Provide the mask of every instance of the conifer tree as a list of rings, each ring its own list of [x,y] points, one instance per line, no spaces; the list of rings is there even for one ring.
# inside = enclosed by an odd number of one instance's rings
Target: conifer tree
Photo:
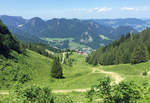
[[[63,78],[63,72],[62,67],[60,63],[58,58],[55,58],[53,62],[53,64],[51,70],[51,76],[55,78],[59,78],[59,79]]]
[[[131,63],[134,64],[135,64],[148,61],[149,57],[149,53],[147,47],[143,44],[142,43],[140,44],[135,47],[131,56]]]

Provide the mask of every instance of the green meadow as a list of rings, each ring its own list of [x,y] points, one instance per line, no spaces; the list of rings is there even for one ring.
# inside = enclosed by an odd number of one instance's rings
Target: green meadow
[[[133,81],[139,84],[139,85],[143,85],[144,83],[148,83],[150,82],[148,74],[147,76],[142,76],[143,72],[147,72],[150,71],[150,61],[148,62],[134,65],[128,64],[112,65],[108,66],[104,66],[98,65],[100,66],[94,66],[89,64],[85,62],[85,56],[83,55],[78,54],[74,52],[74,53],[69,57],[73,59],[73,63],[72,66],[67,66],[69,65],[62,64],[63,69],[64,79],[55,79],[50,76],[50,72],[53,60],[49,58],[41,55],[29,50],[27,50],[27,54],[26,56],[21,54],[13,53],[11,54],[14,55],[19,61],[20,62],[15,62],[15,61],[10,59],[10,60],[3,61],[3,65],[8,62],[10,64],[12,68],[15,67],[21,67],[25,70],[26,69],[30,70],[31,74],[32,80],[25,84],[23,85],[25,86],[35,84],[41,86],[49,87],[53,92],[54,90],[54,94],[57,98],[57,96],[65,95],[72,99],[75,102],[81,102],[86,103],[87,100],[85,96],[86,96],[86,92],[85,91],[89,90],[92,86],[98,84],[100,79],[102,79],[107,76],[110,76],[112,80],[116,81],[117,76],[113,75],[117,75],[124,79],[125,80],[129,81]],[[7,89],[2,87],[0,92],[8,92],[11,88]],[[10,85],[15,85],[15,83],[10,82]],[[4,98],[6,96],[2,95],[0,95]],[[106,73],[101,72],[101,71],[105,71]],[[107,73],[109,72],[113,73],[111,74]],[[2,65],[0,65],[1,68],[3,66]],[[6,68],[10,68],[9,66]],[[58,92],[61,91],[61,93]]]

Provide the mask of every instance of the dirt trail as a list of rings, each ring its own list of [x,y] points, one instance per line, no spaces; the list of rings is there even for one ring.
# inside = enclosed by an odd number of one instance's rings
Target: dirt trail
[[[124,79],[118,74],[113,72],[109,72],[102,70],[101,70],[97,68],[92,68],[92,72],[90,73],[103,73],[112,77],[115,81],[113,81],[117,84],[119,83]],[[56,93],[64,93],[77,92],[86,92],[90,90],[90,88],[85,88],[87,89],[73,89],[59,90],[54,90],[51,92]]]
[[[113,72],[109,72],[102,70],[101,70],[97,68],[91,68],[93,69],[92,72],[93,73],[102,73],[112,77],[115,81],[113,81],[117,84],[124,80],[124,78],[123,78],[118,74]]]
[[[70,89],[62,90],[54,90],[51,92],[56,93],[64,93],[77,92],[86,92],[90,90],[90,88],[85,88],[87,89],[72,89],[68,90]]]
[[[85,88],[87,89],[73,89],[59,90],[52,90],[52,93],[65,93],[78,92],[86,92],[90,90],[90,88]],[[9,92],[0,92],[0,95],[9,95]]]
[[[9,92],[0,92],[0,95],[9,95]]]
[[[65,59],[65,51],[63,54],[62,63],[60,64],[63,64]]]

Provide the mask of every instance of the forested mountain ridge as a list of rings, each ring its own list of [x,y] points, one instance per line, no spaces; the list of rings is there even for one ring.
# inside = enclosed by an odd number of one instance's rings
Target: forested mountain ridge
[[[114,41],[109,45],[99,49],[95,52],[94,52],[87,58],[87,62],[91,64],[97,65],[98,64],[105,65],[122,64],[126,63],[130,63],[134,64],[148,61],[148,60],[150,56],[149,53],[150,55],[150,29],[147,29],[145,30],[139,34],[128,34],[127,36],[123,36],[118,40]]]
[[[59,19],[55,18],[50,20],[42,20],[41,18],[35,17],[31,19],[27,20],[20,17],[8,16],[5,15],[0,17],[3,21],[13,33],[17,35],[18,38],[25,41],[33,42],[37,42],[50,43],[47,41],[40,38],[72,38],[73,40],[73,42],[80,44],[85,45],[94,49],[99,47],[100,46],[106,45],[114,40],[119,38],[121,35],[125,35],[130,32],[137,32],[136,30],[131,27],[127,26],[122,26],[117,28],[113,28],[110,26],[106,25],[102,25],[98,23],[93,20],[89,20],[69,19],[65,19],[63,18]],[[65,48],[69,46],[64,46]],[[64,41],[67,42],[69,41]]]

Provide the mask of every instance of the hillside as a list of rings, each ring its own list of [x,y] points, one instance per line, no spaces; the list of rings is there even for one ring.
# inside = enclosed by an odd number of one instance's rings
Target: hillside
[[[0,55],[7,57],[11,56],[9,55],[12,49],[13,50],[19,53],[21,53],[23,52],[22,48],[23,49],[22,47],[21,49],[21,45],[15,38],[14,36],[13,38],[13,36],[6,26],[3,24],[1,20],[0,21]]]
[[[100,47],[98,46],[103,46],[108,44],[109,43],[113,41],[111,40],[117,39],[122,35],[126,35],[126,33],[133,32],[138,32],[132,27],[127,26],[123,26],[116,28],[112,28],[111,26],[107,25],[100,24],[92,20],[88,20],[70,19],[63,19],[65,18],[57,19],[57,18],[49,20],[42,20],[41,18],[35,17],[31,19],[27,20],[20,17],[8,16],[5,15],[0,17],[3,21],[14,34],[16,34],[19,39],[30,42],[42,42],[51,45],[55,45],[56,47],[69,48],[87,48],[89,47],[93,49]],[[63,38],[67,38],[65,39],[72,38],[72,41],[68,40],[59,40]],[[110,39],[105,39],[100,36],[101,35],[102,35],[107,38],[109,38]],[[58,38],[55,41],[50,38]],[[85,46],[79,46],[80,44]],[[75,46],[73,45],[70,44],[75,44]]]
[[[113,42],[109,45],[99,49],[95,52],[94,52],[90,55],[89,56],[87,60],[90,64],[92,64],[97,65],[95,64],[108,65],[130,63],[134,64],[144,62],[148,60],[150,56],[149,54],[150,52],[150,45],[149,47],[150,39],[150,29],[147,29],[145,30],[139,34],[129,34],[126,36],[122,36],[120,39]]]

